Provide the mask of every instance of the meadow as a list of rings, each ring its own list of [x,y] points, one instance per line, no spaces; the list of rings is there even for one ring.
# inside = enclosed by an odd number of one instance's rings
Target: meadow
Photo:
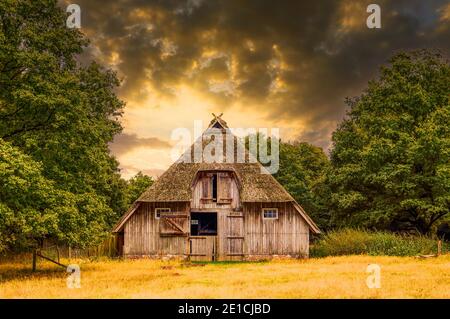
[[[134,260],[107,259],[91,260],[86,259],[72,260],[63,260],[64,263],[76,263],[80,265],[81,273],[81,288],[67,288],[66,280],[68,275],[64,269],[44,261],[39,261],[37,273],[32,273],[30,269],[30,260],[18,259],[2,260],[0,264],[0,298],[450,298],[450,254],[445,254],[435,258],[426,258],[358,255],[317,258],[302,260],[275,260],[263,262],[237,262],[191,263],[179,261],[168,261],[144,259]],[[370,274],[365,271],[369,264],[378,264],[381,268],[381,287],[369,289],[365,281]]]

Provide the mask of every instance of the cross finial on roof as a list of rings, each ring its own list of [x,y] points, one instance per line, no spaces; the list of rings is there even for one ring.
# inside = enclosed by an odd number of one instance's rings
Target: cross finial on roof
[[[217,128],[221,127],[224,128],[228,128],[226,122],[221,118],[223,115],[223,113],[221,113],[218,115],[217,115],[214,113],[211,114],[215,117],[211,120],[209,127],[213,127],[213,126]]]

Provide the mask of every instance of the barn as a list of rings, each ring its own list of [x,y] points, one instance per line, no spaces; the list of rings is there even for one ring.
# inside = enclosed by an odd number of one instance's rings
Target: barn
[[[299,204],[294,199],[277,181],[271,174],[263,174],[261,163],[250,160],[248,154],[242,162],[218,161],[214,162],[206,161],[187,162],[181,159],[172,164],[134,203],[118,222],[112,231],[118,235],[118,251],[125,257],[151,257],[155,258],[178,257],[193,260],[256,260],[282,256],[300,258],[307,258],[309,254],[309,242],[310,234],[319,234],[320,230]],[[203,144],[210,139],[210,131],[229,132],[227,124],[220,116],[215,116],[199,140]],[[187,152],[194,153],[194,144]],[[232,153],[236,154],[236,145]]]

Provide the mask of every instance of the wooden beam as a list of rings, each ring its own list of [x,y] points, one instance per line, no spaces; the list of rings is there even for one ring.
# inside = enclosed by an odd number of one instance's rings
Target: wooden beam
[[[36,256],[37,256],[51,262],[56,264],[62,267],[66,268],[69,266],[60,263],[51,259],[47,257],[42,255],[40,252],[36,252]]]

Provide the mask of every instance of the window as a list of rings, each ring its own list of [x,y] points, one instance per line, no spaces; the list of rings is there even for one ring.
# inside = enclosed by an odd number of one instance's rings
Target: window
[[[278,219],[278,209],[276,208],[263,208],[263,219]]]
[[[155,219],[159,219],[161,216],[161,214],[168,213],[172,212],[170,208],[155,208]]]

